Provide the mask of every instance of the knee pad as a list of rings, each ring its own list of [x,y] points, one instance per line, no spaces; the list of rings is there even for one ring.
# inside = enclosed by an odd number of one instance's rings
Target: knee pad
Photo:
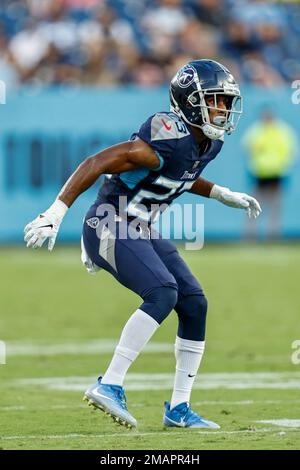
[[[153,318],[160,324],[170,313],[177,303],[178,294],[177,293],[177,289],[174,287],[159,287],[154,289],[144,297],[144,303],[140,307],[140,309],[147,313]]]
[[[184,297],[178,303],[176,307],[176,311],[178,315],[179,321],[178,336],[182,338],[192,340],[199,341],[203,341],[205,338],[206,316],[207,314],[207,300],[204,294],[197,294]]]

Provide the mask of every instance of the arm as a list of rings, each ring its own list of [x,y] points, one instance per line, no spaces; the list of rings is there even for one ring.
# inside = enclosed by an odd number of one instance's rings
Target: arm
[[[237,192],[233,192],[228,188],[219,186],[204,179],[200,177],[195,182],[191,188],[189,192],[206,197],[212,198],[217,200],[222,203],[231,207],[237,208],[241,208],[246,210],[250,219],[252,217],[257,218],[261,212],[261,208],[257,200],[251,196],[244,193]]]
[[[194,194],[209,198],[210,196],[211,191],[214,185],[215,184],[201,177],[199,177],[195,182],[189,191],[190,192]]]
[[[78,167],[68,180],[61,190],[56,199],[49,209],[40,215],[25,227],[25,242],[27,242],[27,247],[40,248],[48,237],[49,239],[48,249],[51,251],[54,246],[59,227],[68,209],[73,203],[79,195],[85,191],[97,180],[100,175],[107,173],[111,174],[120,173],[142,167],[153,168],[157,168],[160,163],[159,159],[151,147],[141,139],[137,139],[133,141],[124,142],[106,149],[99,153],[84,160]]]
[[[59,200],[63,201],[69,208],[72,205],[76,198],[85,191],[97,180],[100,175],[107,173],[111,174],[120,173],[142,167],[153,168],[157,168],[160,163],[159,159],[150,146],[141,139],[137,139],[134,141],[129,141],[110,147],[95,155],[88,158],[80,164],[76,171],[71,176],[58,195]]]

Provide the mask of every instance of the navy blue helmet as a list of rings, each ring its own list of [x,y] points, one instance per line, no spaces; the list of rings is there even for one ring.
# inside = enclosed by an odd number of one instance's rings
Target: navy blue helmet
[[[213,140],[222,138],[225,132],[229,134],[235,130],[242,111],[242,99],[239,87],[230,71],[225,67],[216,61],[207,59],[191,61],[180,69],[173,78],[170,84],[170,94],[171,110],[181,116],[181,118],[191,125],[200,128],[207,137]],[[222,116],[216,116],[211,123],[208,110],[213,109],[218,110],[218,95],[226,96],[226,111],[220,108],[220,111],[223,111]],[[207,98],[214,96],[214,106],[207,104]]]

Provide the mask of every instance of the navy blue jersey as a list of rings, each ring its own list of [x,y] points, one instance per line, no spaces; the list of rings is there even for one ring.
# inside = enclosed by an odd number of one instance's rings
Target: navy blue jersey
[[[147,222],[153,222],[158,214],[163,210],[177,197],[185,191],[189,190],[209,162],[215,158],[222,148],[223,140],[208,140],[207,148],[201,150],[194,137],[189,127],[177,114],[169,112],[159,112],[150,117],[141,127],[138,132],[131,135],[131,140],[138,137],[147,143],[157,154],[160,164],[156,169],[140,168],[107,177],[98,194],[98,201],[114,205],[117,211],[119,211],[120,196],[124,196],[122,200],[122,212],[125,211],[129,217],[136,217]]]

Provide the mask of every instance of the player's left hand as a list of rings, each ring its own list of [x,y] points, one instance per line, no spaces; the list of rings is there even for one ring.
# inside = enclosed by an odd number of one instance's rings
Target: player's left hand
[[[246,210],[249,218],[256,218],[261,214],[262,210],[258,201],[254,197],[250,196],[246,193],[234,192],[227,188],[216,185],[214,185],[210,193],[210,197],[218,200],[224,204],[236,208],[241,208]]]
[[[56,239],[59,228],[65,214],[68,208],[62,201],[56,200],[52,206],[46,211],[38,216],[38,217],[28,224],[26,226],[24,230],[24,240],[27,244],[27,248],[31,248],[36,249],[41,247],[48,238],[48,250],[52,251],[55,244]]]

